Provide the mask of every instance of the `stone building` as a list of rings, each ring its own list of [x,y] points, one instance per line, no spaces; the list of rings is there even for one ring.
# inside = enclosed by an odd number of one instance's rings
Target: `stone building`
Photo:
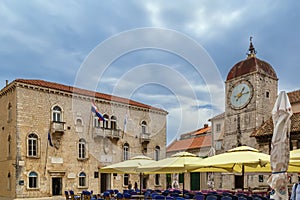
[[[175,154],[179,152],[185,151],[196,155],[200,157],[207,157],[211,151],[212,141],[211,127],[206,124],[205,123],[204,127],[198,129],[187,133],[181,134],[179,139],[174,140],[172,143],[167,146],[167,157],[170,157]],[[207,182],[209,173],[192,172],[190,173],[179,174],[179,183],[182,189],[184,183],[184,188],[192,190],[208,189]],[[172,181],[172,177],[169,175],[167,178],[167,183],[169,186]]]
[[[120,174],[100,174],[98,168],[128,159],[134,156],[143,154],[156,159],[165,158],[166,134],[166,111],[138,102],[123,98],[41,80],[33,80],[17,79],[5,86],[0,92],[0,105],[1,109],[0,122],[1,131],[0,138],[1,143],[0,150],[0,197],[20,198],[62,196],[65,190],[72,190],[76,193],[85,190],[91,190],[95,193],[99,193],[107,189],[114,188],[121,190],[126,189],[129,180],[138,180],[138,177]],[[92,101],[106,120],[101,122],[91,110]],[[150,175],[143,180],[144,184],[154,185],[154,176]],[[155,182],[164,184],[164,180]]]
[[[246,59],[237,63],[230,69],[225,82],[225,112],[210,119],[212,128],[212,133],[214,136],[214,146],[218,154],[237,146],[246,145],[257,149],[265,153],[270,154],[273,129],[271,114],[274,105],[278,94],[278,78],[276,72],[270,64],[257,58],[255,48],[250,40],[249,52]],[[217,188],[240,188],[241,186],[254,188],[259,187],[263,188],[267,187],[267,182],[268,174],[247,175],[243,183],[240,175],[232,174],[225,174],[216,173],[215,180],[215,184]],[[292,120],[291,139],[291,149],[299,148],[300,144],[299,129],[300,114],[299,116],[300,95],[300,91],[288,92],[294,114],[291,119]]]

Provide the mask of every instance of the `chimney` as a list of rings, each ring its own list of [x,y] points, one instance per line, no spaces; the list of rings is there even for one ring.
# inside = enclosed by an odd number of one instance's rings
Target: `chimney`
[[[8,84],[8,80],[6,80],[6,87]]]

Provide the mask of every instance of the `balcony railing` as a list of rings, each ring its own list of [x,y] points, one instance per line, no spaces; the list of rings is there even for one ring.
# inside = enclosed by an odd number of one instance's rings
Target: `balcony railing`
[[[65,122],[52,121],[51,126],[51,132],[54,133],[64,133],[65,129]]]
[[[121,137],[120,132],[121,132],[120,129],[112,129],[100,127],[94,127],[93,129],[93,133],[94,137],[108,137],[113,139],[116,138],[114,139],[119,139]]]
[[[143,143],[148,142],[146,143],[150,142],[151,138],[150,140],[150,135],[152,134],[149,133],[141,133],[140,135],[140,139],[141,143]]]

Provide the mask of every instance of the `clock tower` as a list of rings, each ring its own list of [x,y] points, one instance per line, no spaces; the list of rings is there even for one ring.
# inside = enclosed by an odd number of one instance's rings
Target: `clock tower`
[[[250,45],[248,54],[246,59],[235,64],[228,73],[225,83],[226,92],[225,109],[224,135],[223,144],[224,149],[227,150],[240,145],[247,145],[258,149],[256,139],[250,136],[252,132],[262,125],[262,123],[271,117],[271,111],[277,98],[278,79],[273,67],[268,63],[256,57],[256,51],[252,43],[252,38],[250,38]]]

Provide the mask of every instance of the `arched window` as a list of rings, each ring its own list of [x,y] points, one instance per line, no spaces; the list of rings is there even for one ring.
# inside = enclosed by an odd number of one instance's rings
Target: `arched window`
[[[83,139],[81,139],[79,140],[79,144],[78,149],[79,151],[78,154],[79,152],[78,157],[79,159],[83,159],[86,158],[86,141]]]
[[[128,160],[129,158],[129,144],[127,143],[125,143],[123,147],[123,156],[124,160]]]
[[[160,148],[161,147],[157,146],[155,148],[155,156],[154,156],[156,161],[158,161],[160,158]]]
[[[75,129],[76,127],[76,132],[81,133],[83,132],[83,126],[82,119],[81,118],[77,118],[76,121],[76,125]]]
[[[146,134],[147,132],[147,125],[146,121],[142,121],[141,126],[142,130],[142,134]]]
[[[52,120],[55,122],[61,122],[62,120],[62,110],[59,106],[55,106],[52,111]]]
[[[37,152],[38,154],[38,136],[36,134],[32,133],[28,135],[27,142],[27,155],[31,157],[36,157],[38,156]]]
[[[86,174],[84,172],[80,172],[79,177],[79,186],[81,187],[85,187],[86,185]]]
[[[98,128],[102,125],[100,125],[100,121],[98,117],[96,116],[94,116],[94,127]]]
[[[31,188],[37,188],[38,186],[38,174],[35,172],[33,171],[29,173],[28,182],[29,183],[28,187]]]
[[[11,155],[11,137],[9,134],[8,139],[8,157],[12,156]]]
[[[7,190],[9,190],[10,192],[11,188],[11,182],[12,184],[11,179],[11,175],[9,171],[7,178]]]
[[[103,128],[108,128],[108,126],[109,116],[106,114],[104,114],[103,117],[105,120],[104,122],[103,120]]]
[[[77,118],[76,121],[76,126],[83,126],[82,120],[79,118]]]
[[[7,118],[8,116],[7,120],[9,123],[12,119],[12,106],[10,102],[8,105],[8,113],[7,113],[8,115]]]
[[[111,129],[116,130],[117,128],[117,118],[114,116],[112,116],[111,119]]]

